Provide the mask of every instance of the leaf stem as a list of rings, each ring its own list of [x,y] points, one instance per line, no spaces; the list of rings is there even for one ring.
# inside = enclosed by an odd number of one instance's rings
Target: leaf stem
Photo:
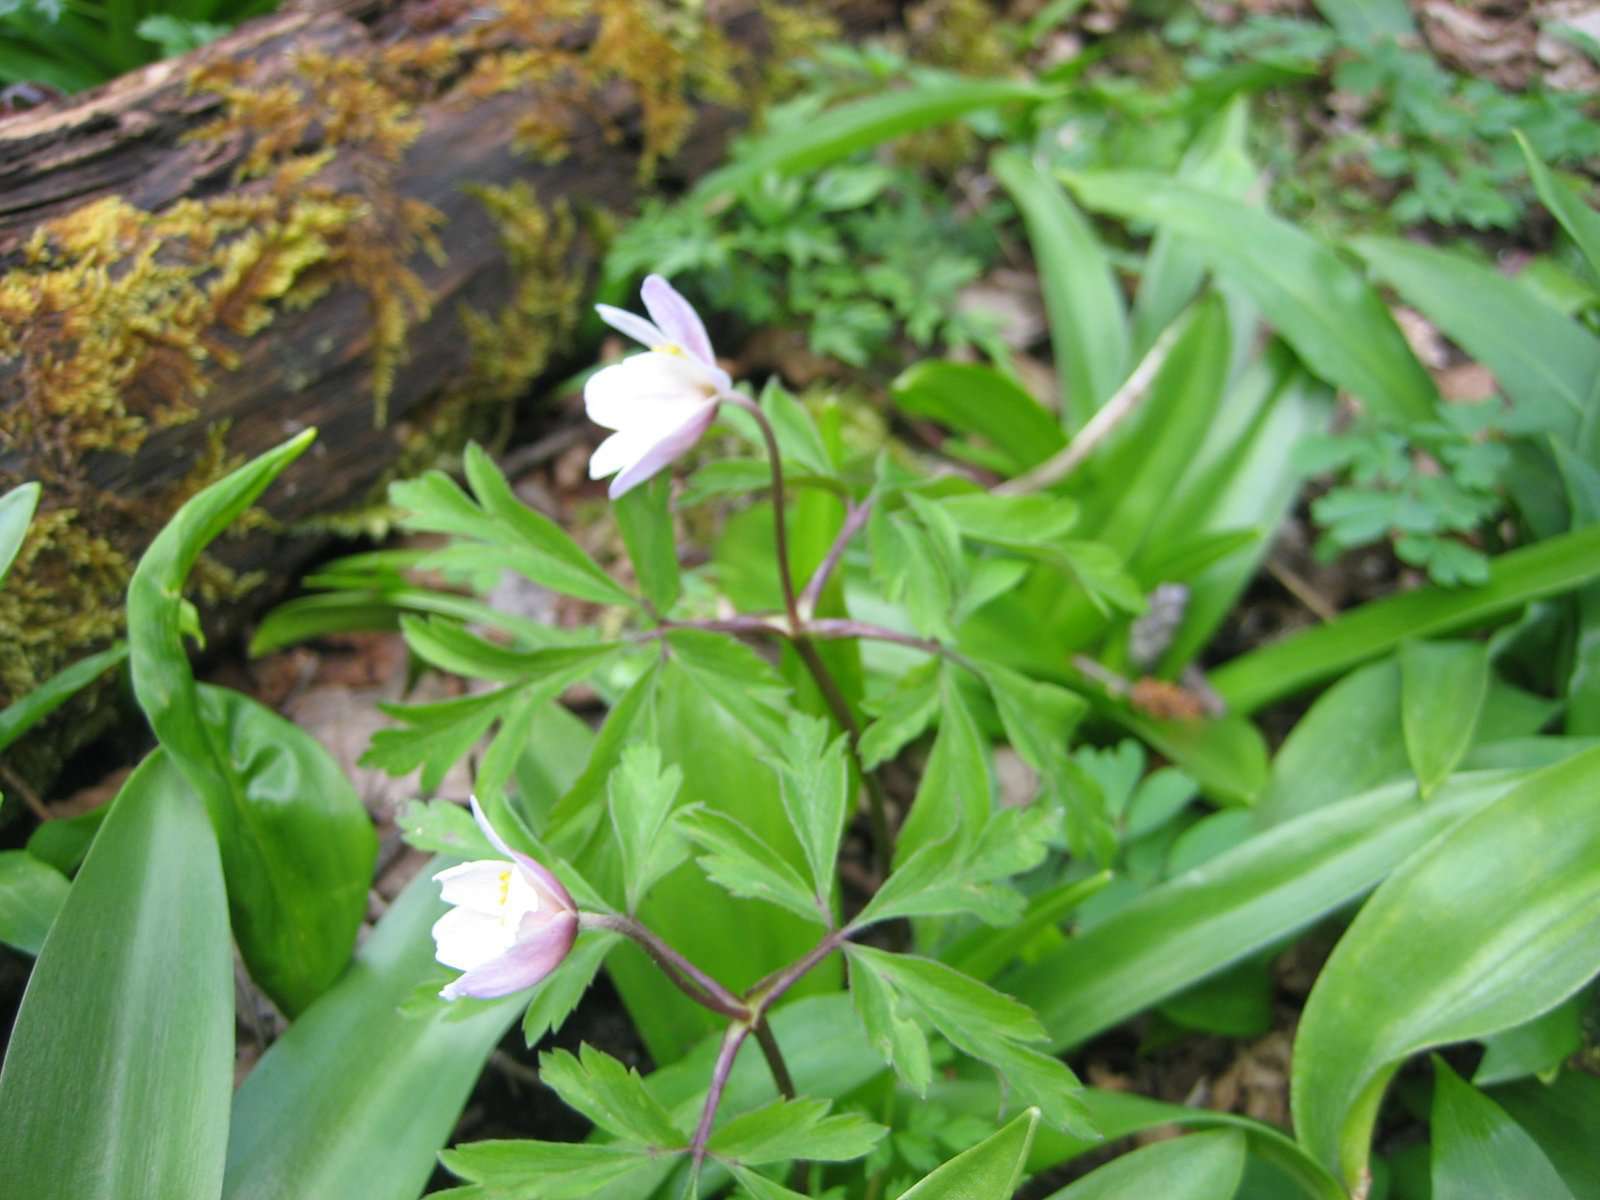
[[[849,543],[869,519],[876,498],[870,495],[861,504],[850,506],[845,520],[822,562],[813,573],[799,599],[799,611],[802,618],[808,622],[814,613],[822,593],[843,555]]]
[[[619,914],[583,912],[580,916],[580,927],[616,932],[636,942],[679,989],[692,1000],[717,1013],[737,1021],[747,1021],[753,1016],[750,1007],[716,980],[687,959],[652,931],[634,918]]]
[[[786,1099],[793,1100],[798,1094],[776,1038],[767,1020],[763,1017],[754,1025],[754,1033],[768,1065],[779,1093]]]
[[[801,625],[801,621],[788,553],[785,510],[786,504],[783,470],[780,450],[770,421],[757,402],[737,393],[726,393],[725,400],[749,413],[758,425],[765,443],[773,479],[772,500],[774,511],[774,531],[780,580],[791,631],[798,635]]]

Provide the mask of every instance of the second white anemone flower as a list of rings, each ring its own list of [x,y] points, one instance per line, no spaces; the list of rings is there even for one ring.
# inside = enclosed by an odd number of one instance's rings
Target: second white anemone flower
[[[646,353],[633,355],[595,373],[585,385],[585,407],[590,420],[615,432],[597,447],[590,461],[590,478],[613,476],[608,493],[613,500],[646,481],[690,449],[712,423],[718,404],[731,387],[730,376],[717,365],[705,328],[694,308],[660,275],[647,276],[640,292],[650,319],[607,305],[595,306],[601,320],[649,348]]]
[[[481,860],[464,863],[434,875],[444,901],[454,906],[431,927],[438,961],[464,973],[439,992],[448,1001],[463,996],[488,999],[508,995],[536,985],[560,964],[571,949],[578,930],[578,912],[568,892],[549,870],[505,844],[489,822],[474,797],[471,812],[484,834],[506,860]]]

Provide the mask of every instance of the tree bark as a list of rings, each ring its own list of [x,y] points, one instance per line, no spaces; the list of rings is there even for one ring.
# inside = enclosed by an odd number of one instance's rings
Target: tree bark
[[[122,588],[140,550],[182,500],[234,464],[313,424],[318,443],[263,499],[271,520],[216,550],[223,569],[206,573],[205,607],[238,613],[234,573],[266,568],[280,587],[317,544],[294,525],[329,513],[358,514],[396,474],[418,470],[504,419],[517,398],[573,341],[597,258],[591,230],[632,206],[642,188],[675,189],[712,166],[763,93],[765,74],[805,22],[769,1],[711,0],[694,18],[645,0],[422,0],[396,4],[365,1],[281,11],[184,58],[152,66],[72,100],[0,120],[0,491],[30,478],[45,483],[41,514],[0,595],[0,705],[119,632]],[[844,21],[859,29],[879,15],[859,6]],[[270,586],[249,593],[257,605],[273,596]]]

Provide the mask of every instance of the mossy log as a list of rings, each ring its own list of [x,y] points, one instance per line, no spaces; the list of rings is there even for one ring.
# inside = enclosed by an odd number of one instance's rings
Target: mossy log
[[[140,550],[181,501],[224,470],[311,424],[322,431],[315,447],[272,489],[252,530],[220,546],[203,579],[202,605],[223,613],[263,570],[282,584],[314,546],[305,522],[362,511],[394,475],[432,464],[472,433],[494,427],[574,334],[605,228],[647,188],[675,188],[712,166],[765,93],[776,65],[832,17],[772,0],[711,0],[700,7],[645,0],[423,0],[296,7],[250,24],[190,56],[147,68],[85,95],[0,120],[0,491],[30,478],[46,485],[40,514],[0,596],[0,705],[119,633],[123,587]],[[863,28],[884,12],[869,3],[842,14],[846,27]]]

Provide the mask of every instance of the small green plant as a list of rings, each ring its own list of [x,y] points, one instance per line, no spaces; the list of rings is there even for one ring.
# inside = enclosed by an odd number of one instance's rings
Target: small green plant
[[[185,53],[221,35],[240,21],[274,10],[277,0],[179,0],[175,3],[160,4],[139,0],[0,0],[0,84],[26,83],[45,84],[67,92],[80,91],[155,60]]]
[[[992,206],[976,217],[959,216],[945,193],[911,167],[853,160],[806,179],[767,174],[742,191],[733,205],[713,215],[700,205],[654,203],[615,241],[607,262],[608,276],[621,281],[652,269],[694,277],[697,294],[713,309],[739,313],[750,327],[777,326],[804,329],[811,350],[859,368],[881,355],[901,332],[920,348],[984,345],[993,338],[990,323],[953,305],[955,293],[978,278],[998,253],[997,228],[1004,214]]]
[[[1402,428],[1368,418],[1340,433],[1311,436],[1296,445],[1296,463],[1309,473],[1334,472],[1340,481],[1312,504],[1312,515],[1323,531],[1316,550],[1323,557],[1390,538],[1399,558],[1424,570],[1439,585],[1480,584],[1487,580],[1488,557],[1468,539],[1501,514],[1503,476],[1513,461],[1509,447],[1494,437],[1507,425],[1501,404],[1441,405],[1439,419]]]
[[[1216,27],[1187,12],[1165,25],[1165,39],[1186,52],[1185,73],[1200,86],[1230,70],[1256,65],[1306,75],[1326,73],[1334,89],[1344,97],[1343,111],[1358,118],[1349,132],[1320,144],[1314,155],[1325,160],[1342,200],[1362,209],[1359,192],[1376,190],[1385,196],[1390,217],[1404,226],[1427,222],[1480,229],[1512,229],[1520,222],[1533,196],[1513,132],[1521,129],[1543,161],[1575,167],[1600,152],[1600,134],[1593,97],[1554,91],[1537,84],[1522,92],[1509,92],[1488,81],[1447,70],[1425,51],[1388,38],[1355,37],[1310,19],[1255,16],[1230,27]],[[1308,184],[1303,163],[1279,187],[1280,206],[1303,208],[1317,203],[1322,184]]]

